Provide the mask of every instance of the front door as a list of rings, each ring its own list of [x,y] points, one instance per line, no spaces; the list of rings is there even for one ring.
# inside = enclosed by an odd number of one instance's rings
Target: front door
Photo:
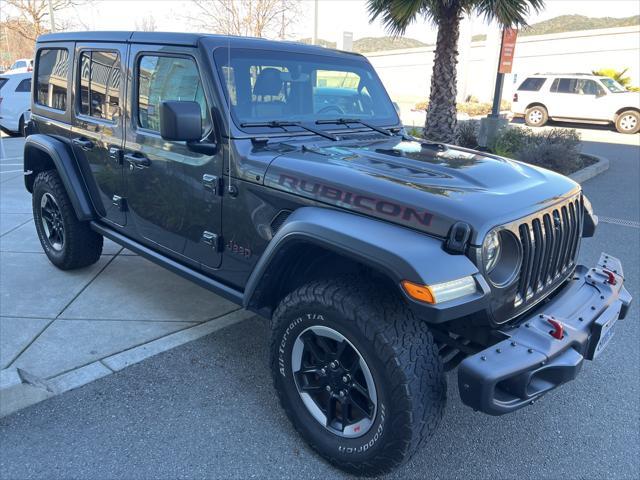
[[[96,209],[102,218],[122,227],[126,222],[126,212],[121,200],[124,195],[123,167],[121,154],[124,143],[124,103],[126,83],[122,75],[127,59],[127,46],[119,44],[83,44],[77,43],[74,68],[75,100],[72,110],[73,122],[71,137],[74,153],[81,168]]]
[[[163,101],[172,100],[196,101],[201,105],[203,132],[203,140],[212,135],[211,96],[205,92],[197,49],[185,47],[162,47],[147,45],[131,45],[129,67],[133,77],[131,88],[131,117],[128,125],[124,158],[128,209],[135,235],[142,240],[159,247],[178,260],[196,267],[205,266],[216,269],[221,262],[221,203],[220,190],[215,188],[215,180],[222,174],[222,154],[211,155],[195,152],[184,142],[166,141],[160,137],[160,106]]]

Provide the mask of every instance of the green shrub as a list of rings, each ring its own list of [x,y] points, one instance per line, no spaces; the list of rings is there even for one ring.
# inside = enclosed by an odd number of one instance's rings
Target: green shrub
[[[426,100],[415,104],[414,109],[417,110],[422,110],[426,111],[429,103],[428,100]]]
[[[492,103],[488,102],[478,102],[475,97],[470,96],[470,101],[459,103],[456,106],[458,113],[465,113],[471,116],[483,116],[491,113],[492,107]],[[422,101],[414,105],[414,110],[427,110],[429,101]],[[502,99],[500,109],[503,110],[511,110],[511,102]]]
[[[490,147],[492,151],[498,155],[512,158],[566,174],[571,173],[579,168],[582,163],[579,151],[580,135],[573,129],[556,128],[536,134],[532,129],[507,127],[499,132],[494,142]]]
[[[423,128],[417,127],[411,127],[406,129],[408,135],[415,137],[422,138],[424,133],[424,132]]]
[[[519,151],[530,143],[531,139],[534,135],[530,129],[506,127],[498,132],[493,142],[489,147],[492,151],[498,155],[507,157],[514,158]]]
[[[479,124],[481,123],[477,120],[467,120],[463,121],[458,121],[455,134],[455,144],[466,148],[477,148],[478,144]]]

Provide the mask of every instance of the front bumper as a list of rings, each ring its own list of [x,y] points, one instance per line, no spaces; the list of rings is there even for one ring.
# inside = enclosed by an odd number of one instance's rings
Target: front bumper
[[[499,415],[511,412],[532,403],[550,390],[575,378],[579,372],[584,359],[592,360],[601,352],[613,333],[611,328],[616,321],[625,317],[632,299],[624,286],[624,276],[619,260],[603,253],[596,267],[591,269],[581,266],[577,267],[570,283],[550,301],[516,325],[500,331],[505,339],[478,353],[468,357],[460,364],[458,374],[459,390],[463,403],[477,410],[493,415]]]

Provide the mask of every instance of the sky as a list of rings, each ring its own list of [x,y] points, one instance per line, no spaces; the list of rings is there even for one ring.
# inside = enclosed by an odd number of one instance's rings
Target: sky
[[[78,7],[75,13],[87,29],[100,30],[122,30],[135,29],[136,21],[140,22],[143,17],[152,14],[159,31],[194,31],[181,14],[190,9],[189,3],[181,0],[94,0],[92,7]],[[381,22],[369,23],[365,0],[319,0],[319,11],[318,20],[319,38],[334,41],[346,31],[352,32],[355,39],[367,36],[384,36],[385,32]],[[528,18],[530,23],[534,23],[561,15],[570,14],[579,14],[592,17],[625,17],[633,15],[640,15],[640,0],[547,0],[545,10]],[[312,37],[314,0],[302,0],[301,17],[292,34],[293,39]],[[423,20],[409,27],[405,35],[427,43],[434,43],[436,30]],[[480,19],[473,19],[471,25],[473,34],[484,33],[490,28]]]

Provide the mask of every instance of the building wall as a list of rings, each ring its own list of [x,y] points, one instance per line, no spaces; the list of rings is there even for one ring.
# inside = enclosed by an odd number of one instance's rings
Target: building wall
[[[503,98],[510,99],[514,91],[527,74],[548,72],[561,73],[583,73],[602,68],[629,69],[627,75],[631,77],[635,86],[640,84],[640,26],[636,26],[525,37],[520,37],[517,41],[512,75],[505,75]],[[419,48],[370,53],[366,54],[380,76],[391,96],[401,107],[403,111],[411,109],[415,103],[428,99],[433,59],[434,47]],[[485,41],[470,43],[459,48],[458,79],[459,101],[463,101],[470,94],[482,101],[490,101],[493,96],[499,48],[499,32],[492,32]]]

